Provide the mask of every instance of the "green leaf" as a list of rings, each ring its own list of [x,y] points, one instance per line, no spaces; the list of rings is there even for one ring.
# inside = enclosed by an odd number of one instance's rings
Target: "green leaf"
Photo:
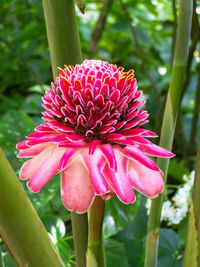
[[[69,263],[71,255],[71,251],[69,246],[66,241],[63,240],[59,240],[56,244],[56,246],[58,250],[61,257],[65,264],[66,266]]]
[[[18,152],[15,147],[17,143],[25,139],[25,136],[32,132],[34,128],[35,125],[32,119],[22,111],[16,110],[8,110],[2,117],[0,121],[0,145],[4,151],[12,165],[15,170],[19,170],[20,166],[23,161],[16,158],[16,156]]]
[[[145,196],[144,198],[143,196],[141,199],[139,208],[135,217],[133,221],[127,228],[120,232],[118,234],[119,237],[135,239],[140,241],[143,240],[146,234],[147,226],[147,214],[145,206],[146,200]]]
[[[58,240],[63,238],[65,236],[66,228],[65,230],[65,225],[63,221],[55,216],[49,215],[45,216],[41,216],[43,217],[41,218],[48,232],[52,235],[54,239]]]
[[[182,254],[180,251],[180,240],[176,232],[170,229],[161,228],[160,233],[159,249],[158,256],[158,267],[162,267],[164,266],[171,267],[177,266],[181,266],[182,258]]]
[[[129,264],[131,266],[143,267],[144,265],[144,255],[143,246],[143,242],[139,241],[139,240],[124,238],[123,241],[126,251]]]
[[[184,163],[179,162],[176,160],[172,159],[169,164],[168,175],[172,176],[173,177],[178,181],[181,182],[183,182],[183,177],[185,174],[188,175],[190,174],[190,171],[182,164]]]
[[[112,267],[121,266],[125,267],[129,267],[126,251],[124,245],[124,244],[112,239],[106,239],[104,244],[105,246],[106,264],[107,266]]]
[[[17,267],[17,265],[14,261],[9,252],[5,252],[3,256],[3,260],[4,264],[5,267]]]
[[[137,200],[132,204],[127,205],[123,203],[117,198],[112,199],[108,201],[106,201],[106,209],[105,214],[103,227],[104,231],[104,237],[107,238],[126,228],[134,219],[139,206],[140,200],[140,195],[138,194]]]
[[[22,108],[24,112],[25,112],[32,115],[39,115],[41,118],[41,113],[43,110],[42,106],[42,102],[41,95],[39,94],[30,94],[25,100],[22,104]]]

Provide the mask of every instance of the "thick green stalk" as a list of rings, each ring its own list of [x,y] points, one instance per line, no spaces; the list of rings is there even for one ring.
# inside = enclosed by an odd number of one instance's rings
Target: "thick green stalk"
[[[57,67],[63,68],[64,64],[69,65],[73,65],[81,63],[81,52],[79,36],[77,23],[75,11],[73,0],[43,0],[43,5],[45,17],[49,46],[52,66],[53,71],[54,81],[58,73]],[[74,242],[76,257],[77,267],[85,267],[86,263],[87,237],[87,214],[80,215],[73,213],[71,215],[72,222],[72,226],[74,238]]]
[[[164,116],[161,133],[160,146],[164,147],[171,150],[172,146],[176,122],[177,115],[180,102],[181,91],[183,83],[187,61],[188,52],[190,36],[192,13],[192,0],[179,0],[179,12],[178,25],[174,57],[172,71],[172,76],[169,90],[165,109]],[[145,267],[152,267],[157,265],[158,242],[159,240],[159,230],[161,211],[163,196],[161,194],[158,198],[153,200],[151,207],[148,224],[148,230],[146,242]],[[167,172],[169,161],[168,159],[161,158],[156,161],[158,165],[164,173],[164,181],[166,181]]]
[[[74,4],[73,0],[43,0],[43,5],[45,17],[49,47],[50,51],[51,63],[53,71],[54,81],[59,72],[58,72],[57,66],[63,68],[64,64],[69,65],[74,65],[82,62],[81,53],[80,42],[77,23],[75,11]]]
[[[86,265],[86,254],[87,248],[88,242],[87,244],[88,238],[88,228],[87,213],[80,215],[74,212],[71,213],[72,226],[74,239],[74,243],[76,259],[76,266],[79,267],[85,267]]]
[[[105,266],[104,253],[103,247],[102,232],[102,228],[104,215],[105,207],[105,201],[101,199],[103,198],[97,196],[94,201],[89,211],[88,216],[88,222],[89,222],[88,226],[89,232],[88,237],[88,241],[87,262],[87,267],[103,267]]]
[[[47,233],[29,199],[1,149],[0,150],[0,225],[0,235],[4,243],[7,247],[16,262],[19,266],[43,267],[64,266],[64,265],[51,242]]]
[[[200,192],[200,160],[200,137],[199,135],[199,139],[198,148],[196,161],[195,176],[194,185],[193,189],[192,202],[190,209],[190,213],[188,231],[187,236],[185,253],[184,258],[184,262],[183,266],[186,267],[188,266],[193,267],[199,267],[200,265]]]
[[[192,120],[190,134],[189,142],[188,151],[189,156],[193,156],[195,149],[196,138],[197,134],[198,122],[200,106],[200,68],[198,68],[198,73],[199,71],[198,77],[199,75],[196,89],[195,100],[195,106],[194,108]]]

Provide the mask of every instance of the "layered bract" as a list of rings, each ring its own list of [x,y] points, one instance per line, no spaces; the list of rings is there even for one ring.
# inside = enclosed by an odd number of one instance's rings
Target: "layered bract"
[[[98,60],[85,60],[82,64],[61,69],[56,83],[52,83],[52,90],[47,90],[43,98],[44,108],[43,117],[44,123],[36,127],[34,132],[29,135],[26,140],[19,143],[16,148],[20,150],[18,157],[31,157],[23,166],[20,172],[20,178],[24,180],[29,179],[28,186],[33,192],[38,192],[56,173],[61,172],[61,193],[63,204],[68,210],[80,213],[86,212],[92,203],[95,195],[99,195],[104,199],[108,199],[116,195],[123,202],[127,204],[135,201],[134,189],[151,198],[157,197],[163,190],[162,172],[148,155],[159,157],[173,157],[173,153],[150,142],[145,138],[158,136],[151,131],[139,127],[147,122],[148,112],[141,109],[145,102],[140,100],[141,92],[137,90],[137,85],[133,70],[123,73],[123,68]]]

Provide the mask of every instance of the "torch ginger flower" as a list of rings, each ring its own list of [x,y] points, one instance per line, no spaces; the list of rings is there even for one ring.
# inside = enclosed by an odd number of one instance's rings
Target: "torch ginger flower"
[[[108,199],[115,195],[126,204],[135,202],[134,188],[147,197],[154,198],[164,190],[163,173],[155,163],[146,155],[161,157],[173,157],[173,153],[150,142],[146,137],[158,137],[151,131],[139,127],[147,122],[148,112],[140,109],[146,102],[139,100],[142,92],[137,90],[137,85],[133,70],[123,73],[123,68],[98,60],[85,60],[81,65],[65,67],[64,71],[60,68],[60,74],[57,78],[57,84],[52,83],[52,90],[47,90],[43,98],[44,108],[43,117],[44,123],[36,127],[34,132],[27,136],[27,140],[18,143],[16,148],[20,150],[18,157],[28,157],[32,158],[25,162],[20,171],[20,178],[24,180],[29,179],[27,184],[30,190],[37,193],[56,173],[61,172],[61,193],[63,204],[68,210],[83,213],[89,209],[96,195],[100,195],[104,199]]]

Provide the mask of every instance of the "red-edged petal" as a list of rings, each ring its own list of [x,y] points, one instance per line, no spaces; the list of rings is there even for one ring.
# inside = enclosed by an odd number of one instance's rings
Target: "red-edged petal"
[[[54,147],[53,145],[49,145],[45,150],[38,155],[31,159],[25,162],[21,168],[19,175],[20,179],[25,180],[26,180],[33,176],[34,174],[41,166],[50,156]]]
[[[128,176],[131,183],[133,187],[144,195],[148,197],[153,198],[157,197],[159,193],[162,193],[164,189],[164,185],[161,171],[155,171],[151,170],[138,162],[133,160],[131,160],[129,166],[129,172]]]
[[[25,149],[31,147],[27,145],[27,141],[29,140],[24,140],[22,141],[16,145],[16,149],[20,150],[21,149]]]
[[[65,149],[54,147],[51,154],[50,154],[48,158],[41,166],[33,175],[30,179],[27,184],[30,190],[36,193],[36,192],[40,191],[53,176],[60,171],[60,161],[65,151]]]
[[[24,158],[33,157],[39,154],[43,151],[48,147],[48,143],[41,143],[43,144],[38,144],[28,148],[21,150],[20,151],[17,156],[19,158]]]
[[[114,171],[117,171],[117,164],[114,152],[112,147],[113,146],[109,144],[105,144],[100,146],[100,150],[102,151],[104,156],[108,163],[110,168]]]
[[[89,155],[93,155],[94,152],[97,147],[100,143],[100,140],[93,140],[90,144],[89,151]]]
[[[61,191],[61,195],[63,203],[66,208],[71,211],[74,211],[80,214],[87,212],[93,201],[95,194],[90,181],[89,174],[87,169],[84,165],[79,156],[77,156],[73,161],[61,174],[62,180]]]
[[[103,172],[109,185],[121,201],[127,204],[132,203],[135,201],[135,196],[134,191],[130,182],[127,175],[127,159],[119,153],[115,151],[115,155],[117,160],[118,170],[119,171],[115,172],[111,169],[109,168],[108,164],[106,164]]]
[[[143,145],[139,145],[139,149],[145,153],[152,156],[159,157],[163,157],[170,158],[175,156],[175,154],[174,154],[168,150],[161,147],[152,143],[152,144],[147,145],[141,144]]]
[[[159,171],[159,169],[157,165],[147,156],[139,149],[136,147],[126,147],[123,149],[121,149],[121,152],[130,159],[136,160],[137,161],[146,166],[146,167],[155,171]]]
[[[100,195],[108,193],[110,191],[108,186],[103,175],[102,174],[103,169],[106,163],[106,161],[100,151],[96,150],[94,154],[89,156],[88,155],[87,153],[86,153],[84,158],[89,170],[90,177],[91,183],[97,195]]]
[[[65,169],[67,165],[68,162],[75,153],[78,152],[77,150],[72,148],[73,149],[67,149],[63,155],[61,159],[61,166],[60,164],[61,171]]]

